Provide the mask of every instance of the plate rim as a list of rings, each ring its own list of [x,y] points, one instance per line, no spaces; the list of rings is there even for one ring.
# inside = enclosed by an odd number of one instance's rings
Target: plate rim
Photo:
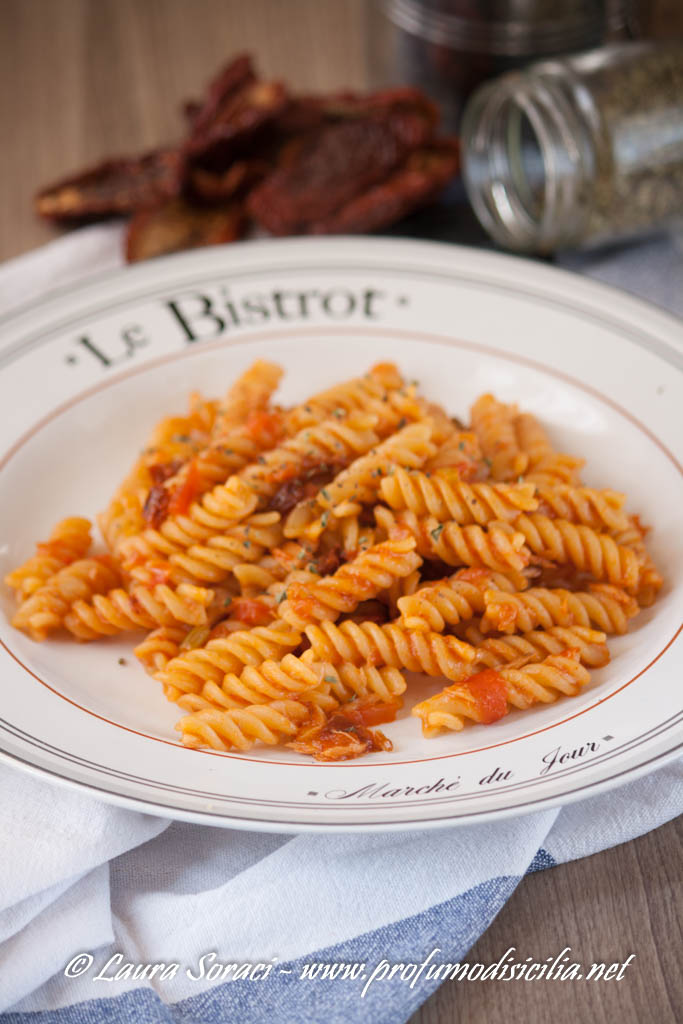
[[[260,240],[163,257],[135,267],[121,267],[94,273],[69,284],[55,287],[34,300],[13,307],[0,318],[0,326],[9,327],[23,317],[34,318],[49,312],[50,306],[65,300],[78,303],[78,294],[108,288],[125,293],[129,289],[118,287],[134,278],[149,283],[157,267],[172,264],[181,274],[183,267],[204,266],[207,272],[225,254],[235,261],[248,246],[251,253],[260,253],[261,261],[267,250],[276,250],[282,256],[295,250],[328,248],[325,261],[347,270],[341,257],[362,245],[364,255],[398,252],[397,243],[410,260],[411,249],[415,257],[428,250],[447,272],[449,260],[455,263],[450,269],[457,274],[459,259],[477,258],[468,273],[479,279],[489,279],[488,266],[521,273],[533,269],[538,292],[551,299],[556,299],[553,281],[565,295],[570,288],[571,299],[578,288],[578,298],[584,297],[585,305],[565,300],[568,309],[574,313],[599,311],[614,327],[624,328],[635,343],[663,359],[670,365],[683,370],[683,336],[680,341],[681,321],[675,315],[620,289],[586,278],[570,270],[534,263],[524,258],[431,240],[347,237],[330,239],[297,239]],[[646,775],[677,757],[683,741],[644,762],[560,794],[542,797],[530,803],[409,821],[318,823],[285,823],[261,818],[248,818],[204,810],[191,810],[117,793],[85,781],[63,775],[0,748],[0,761],[110,803],[162,817],[246,830],[279,832],[306,831],[306,832],[393,831],[406,829],[447,827],[518,816],[579,801]],[[437,268],[402,265],[399,267],[391,260],[380,268],[389,272],[400,269],[430,275]],[[628,316],[605,307],[610,296],[623,304],[626,299],[631,310]],[[644,317],[655,318],[649,332],[642,324],[630,322],[634,312],[637,320]],[[269,270],[258,266],[259,255],[246,269],[252,275]],[[509,279],[503,283],[518,293],[527,289],[513,287],[521,282]],[[118,373],[111,377],[111,383],[120,378]],[[224,270],[229,273],[231,259]],[[125,296],[135,302],[136,295]]]
[[[86,794],[107,803],[140,813],[146,813],[172,821],[176,820],[213,827],[281,834],[309,833],[394,832],[461,827],[530,815],[537,812],[574,804],[625,786],[639,778],[644,777],[680,758],[683,745],[683,739],[673,747],[639,764],[608,777],[558,795],[543,797],[528,804],[517,804],[502,808],[404,821],[329,823],[302,822],[298,823],[214,813],[207,810],[195,811],[128,796],[53,772],[46,768],[28,762],[0,748],[0,762],[39,778],[46,779],[61,787]]]

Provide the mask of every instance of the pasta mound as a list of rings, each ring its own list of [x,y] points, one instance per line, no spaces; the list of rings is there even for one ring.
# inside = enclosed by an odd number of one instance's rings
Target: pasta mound
[[[623,634],[638,611],[653,602],[663,582],[645,547],[646,528],[624,509],[625,495],[581,484],[582,459],[556,451],[538,419],[486,393],[474,401],[468,427],[423,396],[389,362],[376,365],[366,375],[334,386],[295,407],[283,408],[272,401],[283,372],[276,365],[258,360],[231,386],[222,401],[191,396],[188,414],[163,419],[98,520],[106,552],[92,553],[90,523],[81,517],[66,518],[6,580],[18,600],[12,624],[39,641],[60,630],[83,642],[128,631],[145,631],[134,652],[167,697],[185,712],[177,726],[183,745],[227,751],[279,744],[320,761],[345,760],[392,747],[376,726],[393,720],[411,689],[405,671],[431,676],[446,687],[411,708],[426,736],[494,723],[509,713],[579,693],[589,682],[589,670],[609,662],[606,634]]]

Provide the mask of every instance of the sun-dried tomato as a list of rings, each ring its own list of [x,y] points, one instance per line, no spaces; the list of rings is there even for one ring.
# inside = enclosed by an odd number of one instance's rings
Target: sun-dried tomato
[[[341,547],[337,545],[327,551],[318,555],[315,560],[317,572],[322,576],[328,575],[334,573],[343,562]]]
[[[318,220],[310,226],[310,232],[316,234],[357,233],[376,230],[392,224],[435,198],[458,171],[458,146],[454,140],[439,140],[426,148],[420,149],[410,154],[404,164],[378,184],[352,199],[325,219]]]
[[[305,485],[300,478],[295,478],[282,484],[271,498],[268,506],[270,510],[279,512],[282,516],[286,516],[305,496]]]
[[[433,138],[438,120],[438,108],[421,90],[407,85],[383,90],[361,97],[355,104],[358,111],[365,115],[371,115],[384,121],[390,126],[393,133],[407,148],[414,149],[423,146]],[[353,104],[349,104],[349,109],[345,116],[353,116]]]
[[[229,98],[246,85],[255,81],[255,75],[250,54],[240,54],[227,63],[211,80],[207,87],[204,101],[189,101],[184,106],[185,115],[191,120],[193,128],[201,130],[210,125]]]
[[[367,94],[348,90],[327,94],[293,98],[277,125],[293,136],[334,122],[370,117],[391,123],[396,135],[410,147],[414,148],[432,139],[438,120],[438,108],[420,89],[409,86],[401,86]]]
[[[256,80],[248,82],[241,87],[226,94],[221,101],[203,109],[196,117],[189,137],[184,146],[184,158],[189,166],[199,166],[217,172],[227,169],[231,160],[252,152],[255,140],[265,128],[270,126],[287,105],[287,95],[284,85],[279,82],[264,82]]]
[[[314,495],[337,475],[345,464],[341,462],[332,462],[328,463],[314,463],[310,465],[306,465],[298,471],[294,470],[296,474],[285,478],[268,503],[269,510],[280,512],[283,516],[288,514],[298,503]]]
[[[311,224],[330,216],[354,197],[385,178],[405,155],[405,149],[385,123],[371,119],[359,119],[331,125],[307,140],[297,158],[290,165],[279,168],[251,193],[248,202],[248,210],[261,225],[276,235],[285,235],[304,231]]]
[[[35,200],[36,211],[43,217],[60,221],[82,220],[129,214],[141,208],[176,195],[180,187],[180,158],[176,149],[158,149],[136,158],[125,158],[108,160],[48,187],[39,192]]]
[[[359,623],[370,621],[380,625],[386,624],[390,619],[389,609],[386,604],[377,599],[370,599],[360,603],[354,612],[349,613],[345,618],[345,622],[349,620]]]
[[[181,250],[235,241],[243,236],[246,225],[244,210],[240,203],[232,202],[218,207],[204,208],[191,207],[184,200],[176,199],[167,204],[139,212],[129,224],[126,247],[126,259],[131,263]]]
[[[161,484],[155,484],[150,490],[147,496],[143,509],[143,518],[152,528],[157,529],[165,519],[168,513],[168,508],[170,500],[170,492]]]
[[[590,583],[594,582],[594,577],[589,573],[578,569],[570,565],[559,565],[547,560],[542,564],[532,565],[527,569],[525,574],[533,577],[533,586],[552,589],[563,589],[571,591],[583,591],[587,589]]]
[[[453,573],[453,569],[442,560],[425,560],[420,570],[421,580],[425,582],[436,582],[447,579]]]
[[[271,166],[266,160],[256,158],[234,161],[225,171],[215,172],[198,167],[189,170],[186,191],[191,198],[201,203],[211,204],[227,200],[253,186],[269,172]]]
[[[179,459],[174,459],[167,462],[153,464],[148,467],[148,471],[152,480],[153,484],[161,484],[175,475],[179,471],[183,464],[183,460]]]

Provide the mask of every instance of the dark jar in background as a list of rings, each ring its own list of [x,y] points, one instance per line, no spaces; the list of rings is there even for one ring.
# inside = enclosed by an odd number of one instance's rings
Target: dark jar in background
[[[683,43],[634,43],[610,46],[579,55],[534,64],[519,72],[509,73],[481,87],[469,100],[462,122],[462,171],[467,195],[481,224],[498,244],[520,252],[549,253],[562,248],[594,246],[680,226],[683,221]]]
[[[453,130],[457,127],[464,102],[476,87],[486,80],[537,59],[575,52],[598,46],[607,40],[640,36],[647,0],[375,0],[370,6],[369,43],[369,64],[374,85],[411,84],[422,88],[439,103],[446,128]]]

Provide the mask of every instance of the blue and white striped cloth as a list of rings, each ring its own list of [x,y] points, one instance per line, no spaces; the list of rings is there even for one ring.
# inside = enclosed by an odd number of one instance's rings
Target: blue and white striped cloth
[[[677,762],[611,793],[566,807],[499,823],[407,833],[351,835],[267,835],[168,822],[110,806],[2,767],[0,777],[4,797],[0,818],[3,869],[0,873],[0,998],[2,1024],[163,1024],[207,1024],[230,1021],[282,1024],[301,1022],[398,1024],[406,1020],[439,984],[439,978],[407,970],[390,977],[385,964],[453,963],[466,961],[468,950],[496,916],[525,873],[597,852],[653,829],[679,813],[683,804],[683,763]],[[273,965],[266,976],[223,981],[207,979],[209,968],[228,963]],[[104,980],[131,965],[179,964],[174,978]],[[364,964],[357,978],[301,978],[306,964]],[[73,972],[93,959],[80,977],[64,976],[68,964]],[[518,950],[519,962],[536,950]]]
[[[441,982],[435,966],[466,961],[468,950],[493,920],[525,873],[585,856],[641,835],[679,814],[683,808],[683,761],[609,793],[569,806],[498,823],[418,832],[356,835],[269,835],[175,823],[113,807],[0,764],[0,1023],[5,1024],[163,1024],[208,1024],[229,1021],[287,1024],[312,1021],[389,1024],[404,1022]],[[90,270],[116,265],[119,229],[108,225],[71,236],[0,270],[0,296],[24,301],[39,282],[43,288]],[[364,965],[353,972],[332,977],[324,965]],[[228,963],[241,977],[222,980],[222,966]],[[660,245],[661,259],[670,267],[673,251]],[[608,268],[612,282],[628,286],[628,280]],[[518,950],[515,955],[520,962],[532,951]]]

